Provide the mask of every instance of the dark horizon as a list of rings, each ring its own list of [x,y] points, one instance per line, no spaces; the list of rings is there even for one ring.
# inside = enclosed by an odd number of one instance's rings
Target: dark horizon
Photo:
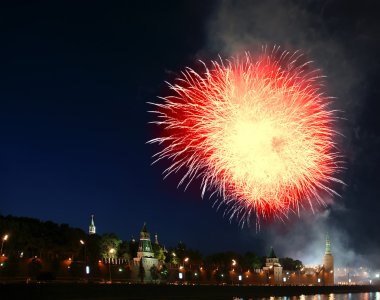
[[[0,4],[2,47],[0,51],[0,91],[1,95],[0,130],[2,145],[0,149],[0,214],[28,217],[61,223],[87,230],[92,213],[99,233],[115,232],[123,241],[137,236],[145,221],[151,233],[158,233],[160,241],[166,245],[175,245],[180,241],[205,253],[224,251],[253,251],[264,256],[272,245],[279,256],[296,257],[307,263],[320,260],[324,250],[324,236],[329,233],[332,243],[332,249],[342,264],[360,263],[380,267],[380,238],[377,232],[377,217],[380,211],[378,166],[380,162],[379,74],[380,66],[378,55],[380,50],[378,5],[372,1],[342,1],[314,3],[295,0],[285,3],[278,0],[245,2],[221,1],[141,1],[104,3],[100,1],[67,3],[63,2],[4,2]],[[159,148],[145,143],[154,137],[157,129],[149,123],[152,119],[148,102],[156,102],[169,91],[164,81],[172,82],[186,66],[199,68],[198,59],[206,61],[217,59],[218,54],[228,57],[240,51],[254,49],[263,44],[278,45],[287,50],[301,49],[326,76],[326,93],[336,98],[334,103],[345,115],[337,124],[345,136],[337,142],[345,157],[346,165],[342,178],[347,185],[337,191],[342,195],[328,200],[327,208],[319,207],[313,215],[306,207],[299,216],[291,214],[286,222],[263,223],[258,233],[253,219],[251,227],[240,228],[236,221],[223,216],[224,209],[213,208],[213,199],[201,199],[201,192],[196,181],[185,192],[183,187],[177,188],[178,178],[172,176],[163,181],[161,172],[169,165],[164,161],[152,166],[152,156]]]

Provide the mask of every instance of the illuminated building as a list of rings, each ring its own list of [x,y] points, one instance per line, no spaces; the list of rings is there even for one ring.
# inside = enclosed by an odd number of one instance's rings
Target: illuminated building
[[[150,277],[150,270],[152,266],[154,266],[158,267],[158,259],[155,258],[150,238],[150,234],[148,230],[147,229],[146,223],[144,223],[143,227],[140,233],[140,238],[139,245],[137,253],[137,257],[133,259],[136,270],[138,269],[140,265],[140,260],[145,270],[146,278],[147,279],[151,278]]]
[[[91,219],[89,227],[89,235],[96,234],[96,228],[94,222],[94,216],[92,213],[91,218]]]
[[[281,284],[282,282],[282,271],[283,269],[279,261],[279,259],[276,255],[273,248],[271,246],[271,250],[268,257],[266,259],[266,263],[264,267],[263,266],[263,271],[265,271],[267,275],[268,283],[277,284]]]
[[[323,284],[326,285],[334,285],[334,258],[331,251],[331,245],[330,240],[328,235],[326,235],[326,239],[325,254],[323,258]]]

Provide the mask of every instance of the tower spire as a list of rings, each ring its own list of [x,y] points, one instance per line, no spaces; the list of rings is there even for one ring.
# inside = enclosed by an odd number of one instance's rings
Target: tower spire
[[[157,245],[159,245],[158,236],[158,235],[156,232],[154,238],[155,236],[155,241],[153,242]]]
[[[145,257],[154,257],[154,255],[152,247],[150,238],[150,234],[148,230],[145,221],[142,229],[140,233],[140,238],[138,251],[137,256],[138,254],[138,258]]]
[[[326,255],[331,254],[331,245],[330,241],[329,236],[330,235],[326,234],[326,238],[325,253]]]
[[[91,219],[89,227],[89,235],[95,234],[96,232],[96,228],[94,222],[94,214],[91,214]]]

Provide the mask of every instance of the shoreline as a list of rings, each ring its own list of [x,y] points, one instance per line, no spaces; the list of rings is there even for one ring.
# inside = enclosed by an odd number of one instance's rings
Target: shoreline
[[[133,300],[141,300],[196,299],[213,299],[218,300],[226,299],[243,298],[244,300],[252,298],[276,296],[293,296],[323,294],[327,295],[332,293],[334,294],[355,293],[380,292],[380,286],[370,285],[330,286],[234,286],[200,285],[189,286],[181,285],[120,284],[55,283],[25,284],[10,283],[0,285],[0,294],[2,300],[15,299],[36,299],[77,300],[82,299]]]

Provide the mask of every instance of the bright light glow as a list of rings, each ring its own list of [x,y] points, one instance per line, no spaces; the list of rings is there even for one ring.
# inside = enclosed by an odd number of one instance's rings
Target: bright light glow
[[[122,268],[119,268],[118,271],[121,272],[122,272]]]
[[[86,274],[90,274],[90,267],[88,266],[86,266]]]
[[[189,258],[187,256],[184,260],[184,262],[188,262],[189,260]]]
[[[377,273],[375,277],[378,278],[380,277],[380,274]]]
[[[198,273],[196,272],[193,274],[196,276],[198,276]]]
[[[7,240],[9,236],[8,234],[5,234],[3,238],[3,241],[7,241]]]
[[[110,254],[114,254],[116,250],[113,248],[112,247],[109,251]]]
[[[286,277],[283,277],[283,282],[286,282]]]
[[[84,245],[86,243],[82,240],[80,240],[80,244]]]
[[[321,281],[320,277],[319,279],[318,277],[318,283],[322,282]]]
[[[335,176],[342,168],[341,156],[338,151],[335,139],[338,134],[334,125],[337,119],[335,111],[329,108],[332,99],[324,95],[319,72],[311,67],[309,62],[303,61],[299,53],[281,52],[275,49],[269,54],[265,52],[255,58],[249,54],[226,61],[212,62],[210,69],[206,67],[202,75],[189,68],[184,71],[175,85],[168,84],[173,94],[163,98],[164,103],[155,104],[157,119],[153,122],[162,128],[160,137],[150,140],[149,143],[157,143],[164,148],[155,155],[156,160],[169,159],[172,163],[164,172],[165,177],[183,171],[179,184],[187,186],[195,179],[200,177],[202,198],[205,194],[215,195],[220,204],[226,204],[226,210],[231,219],[236,217],[240,221],[242,226],[255,216],[257,221],[274,217],[280,219],[287,218],[289,212],[299,213],[300,206],[307,207],[313,210],[315,205],[325,205],[325,195],[337,195],[331,184],[344,183]]]
[[[232,259],[232,266],[236,266],[237,263],[235,259]]]
[[[243,280],[242,279],[242,275],[239,275],[238,278],[239,281]],[[248,276],[247,275],[247,277],[248,277]]]
[[[183,273],[179,272],[179,279],[183,279]]]

